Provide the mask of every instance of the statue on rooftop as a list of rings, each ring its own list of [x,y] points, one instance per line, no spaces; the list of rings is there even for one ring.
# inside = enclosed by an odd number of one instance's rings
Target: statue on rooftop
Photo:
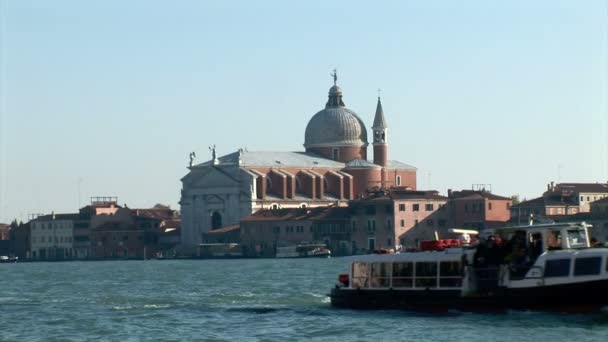
[[[193,161],[196,157],[196,155],[194,151],[192,152],[190,152],[189,157],[190,161],[189,162],[189,167],[192,167],[193,163]]]
[[[333,69],[333,73],[329,74],[333,77],[334,85],[338,84],[337,83],[337,69]]]

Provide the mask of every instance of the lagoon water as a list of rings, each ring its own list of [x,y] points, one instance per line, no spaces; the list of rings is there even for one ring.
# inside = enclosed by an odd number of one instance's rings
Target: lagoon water
[[[331,308],[326,295],[335,282],[338,273],[346,269],[346,258],[327,259],[191,260],[76,262],[0,264],[0,341],[175,341],[208,340],[279,341],[290,340],[344,341],[608,341],[608,315],[576,315],[529,312],[511,312],[503,314],[476,314],[455,312],[439,315],[397,311],[356,311]]]

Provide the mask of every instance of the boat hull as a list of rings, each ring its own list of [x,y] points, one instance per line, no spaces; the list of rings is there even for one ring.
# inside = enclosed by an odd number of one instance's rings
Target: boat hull
[[[510,289],[502,288],[489,295],[462,297],[459,290],[427,290],[363,289],[333,288],[330,295],[332,306],[341,308],[364,309],[394,309],[432,311],[443,311],[450,310],[490,312],[494,311],[515,310],[554,311],[565,312],[591,312],[598,311],[603,307],[608,305],[608,279],[589,282],[548,286],[542,286],[531,288]]]

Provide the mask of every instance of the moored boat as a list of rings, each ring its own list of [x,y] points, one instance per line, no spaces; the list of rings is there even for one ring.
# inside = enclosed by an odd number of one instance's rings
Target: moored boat
[[[323,244],[298,244],[300,245],[277,247],[276,250],[276,258],[312,258],[310,257],[319,258],[327,258],[331,256],[331,251]]]
[[[591,248],[588,235],[588,225],[583,222],[498,228],[488,238],[473,246],[452,246],[448,243],[436,243],[440,248],[428,251],[360,256],[353,259],[348,273],[341,274],[335,287],[330,293],[331,305],[338,307],[372,309],[397,308],[402,309],[427,310],[499,311],[509,309],[574,311],[594,311],[608,305],[608,248]],[[499,246],[495,241],[503,237],[506,242]]]

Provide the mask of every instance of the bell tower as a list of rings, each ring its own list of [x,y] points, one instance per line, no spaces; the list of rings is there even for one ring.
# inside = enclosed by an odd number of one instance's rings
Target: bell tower
[[[388,129],[385,118],[383,112],[380,96],[378,96],[378,100],[377,105],[375,116],[372,128],[373,138],[374,164],[379,165],[384,167],[387,166],[388,156],[388,145],[387,134]]]

